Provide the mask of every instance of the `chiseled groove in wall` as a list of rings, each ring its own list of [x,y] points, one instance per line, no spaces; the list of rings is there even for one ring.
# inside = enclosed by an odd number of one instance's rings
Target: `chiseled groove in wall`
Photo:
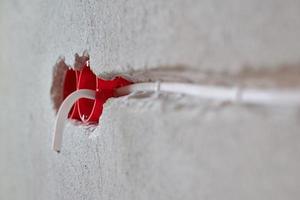
[[[188,67],[183,65],[173,66],[160,66],[155,69],[134,71],[128,74],[124,73],[127,77],[136,82],[143,82],[148,81],[153,82],[157,81],[180,82],[200,84],[210,85],[227,86],[241,86],[255,88],[277,88],[281,89],[292,88],[300,88],[300,63],[295,65],[283,65],[275,66],[272,68],[257,68],[246,66],[240,71],[234,74],[226,73],[228,72],[218,73],[207,71],[201,71],[196,69],[192,69]]]
[[[230,74],[225,72],[221,73],[215,73],[207,71],[204,72],[196,69],[192,69],[189,67],[184,65],[170,66],[159,66],[155,69],[133,70],[128,69],[128,70],[122,73],[103,73],[101,77],[104,78],[110,79],[116,76],[122,76],[135,82],[154,82],[158,81],[190,83],[210,85],[231,86],[233,87],[238,86],[256,88],[291,88],[300,87],[300,64],[295,65],[285,65],[275,66],[272,68],[264,68],[260,69],[253,67],[246,66],[243,70],[235,74]],[[50,93],[54,109],[57,111],[63,100],[62,95],[62,91],[64,76],[67,69],[72,67],[79,70],[89,58],[88,52],[84,51],[82,57],[75,53],[75,61],[73,66],[66,64],[64,58],[59,58],[54,67],[53,72],[53,79]],[[90,69],[94,69],[92,65]]]

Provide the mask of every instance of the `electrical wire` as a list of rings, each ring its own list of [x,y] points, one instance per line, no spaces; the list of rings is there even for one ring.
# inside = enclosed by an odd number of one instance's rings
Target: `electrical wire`
[[[63,102],[60,107],[58,111],[56,120],[55,125],[55,129],[53,137],[52,145],[52,149],[57,152],[59,153],[61,149],[61,147],[63,136],[63,131],[65,126],[65,122],[72,107],[77,100],[81,98],[95,99],[96,92],[93,90],[85,89],[81,89],[76,91],[75,91],[68,96]]]
[[[195,96],[202,98],[223,101],[227,101],[265,105],[278,105],[283,106],[300,105],[300,90],[289,90],[267,89],[251,89],[236,87],[212,86],[198,85],[186,83],[166,82],[152,82],[150,83],[137,83],[129,85],[116,89],[115,94],[118,97],[127,95],[136,92],[160,92],[177,93]],[[63,102],[58,112],[56,121],[52,147],[56,152],[60,152],[62,141],[62,136],[65,123],[69,112],[73,105],[78,99],[82,98],[95,99],[96,93],[95,91],[86,89],[81,89],[70,94]]]
[[[300,105],[300,90],[289,90],[267,89],[251,89],[236,87],[212,86],[198,85],[186,83],[167,82],[159,83],[138,83],[119,88],[115,91],[117,96],[122,96],[127,95],[133,92],[144,91],[158,91],[173,93],[177,93],[195,96],[203,98],[224,101],[231,101],[245,103],[261,104],[274,105],[282,105],[287,106],[296,104]]]

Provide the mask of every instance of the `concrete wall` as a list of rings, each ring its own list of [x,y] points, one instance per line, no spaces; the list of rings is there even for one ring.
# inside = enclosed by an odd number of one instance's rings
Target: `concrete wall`
[[[298,107],[286,108],[237,104],[224,104],[185,96],[160,94],[140,95],[109,100],[105,106],[100,125],[96,127],[86,127],[68,123],[64,136],[63,151],[58,155],[50,150],[55,115],[50,97],[52,78],[52,69],[59,56],[65,56],[66,62],[72,65],[75,53],[82,53],[86,48],[90,55],[92,68],[97,74],[107,77],[119,73],[131,75],[138,79],[162,79],[176,73],[176,78],[182,79],[182,68],[190,76],[201,79],[202,72],[235,74],[246,68],[276,70],[284,65],[292,65],[299,69],[300,2],[295,0],[279,1],[272,0],[220,1],[205,0],[191,1],[94,1],[41,1],[1,0],[0,5],[0,177],[0,199],[213,199],[299,199],[300,175],[300,148],[299,144],[300,112]],[[151,76],[152,69],[159,72]],[[137,70],[144,74],[141,78]]]

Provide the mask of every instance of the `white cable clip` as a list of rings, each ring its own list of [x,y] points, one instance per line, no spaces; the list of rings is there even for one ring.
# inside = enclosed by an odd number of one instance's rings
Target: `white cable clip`
[[[155,91],[159,93],[161,88],[160,89],[161,85],[161,82],[160,81],[156,81],[156,86],[155,84],[156,88],[155,86]]]
[[[243,99],[243,88],[240,86],[239,85],[236,89],[236,100],[234,100],[238,103],[242,103]]]

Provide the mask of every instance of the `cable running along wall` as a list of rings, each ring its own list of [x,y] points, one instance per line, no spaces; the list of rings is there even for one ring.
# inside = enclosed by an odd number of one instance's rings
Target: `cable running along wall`
[[[300,90],[296,89],[282,91],[278,89],[264,89],[242,88],[238,86],[232,87],[209,85],[192,84],[188,83],[172,82],[149,82],[135,83],[122,77],[116,77],[111,80],[105,80],[98,77],[92,72],[87,60],[84,65],[80,70],[68,69],[65,74],[64,78],[64,82],[62,86],[63,100],[58,111],[54,130],[52,147],[55,152],[60,152],[62,143],[64,126],[66,118],[79,121],[84,124],[98,124],[103,108],[103,104],[110,98],[114,98],[127,95],[133,92],[143,91],[146,92],[156,92],[177,93],[195,96],[202,98],[220,101],[226,101],[250,104],[273,105],[287,106],[300,105]]]

